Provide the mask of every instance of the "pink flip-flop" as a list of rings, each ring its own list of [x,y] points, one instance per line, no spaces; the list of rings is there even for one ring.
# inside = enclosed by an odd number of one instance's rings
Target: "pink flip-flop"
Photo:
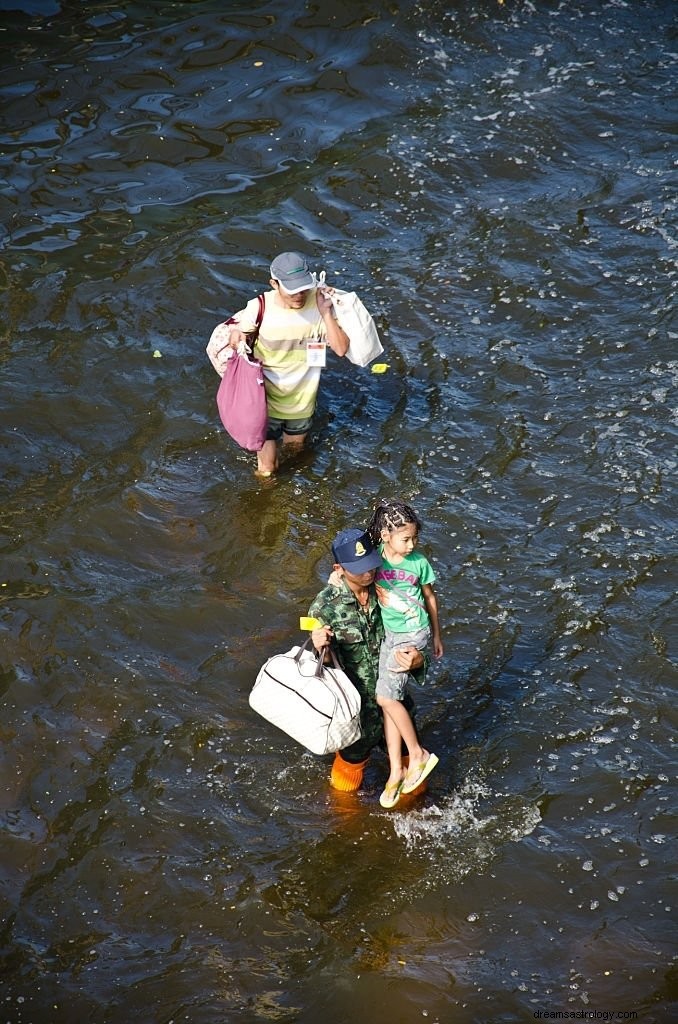
[[[439,763],[439,759],[436,754],[431,753],[426,761],[418,765],[419,771],[415,779],[411,781],[405,780],[400,791],[403,794],[408,794],[412,792],[419,786],[435,767]],[[412,773],[408,772],[408,776]]]

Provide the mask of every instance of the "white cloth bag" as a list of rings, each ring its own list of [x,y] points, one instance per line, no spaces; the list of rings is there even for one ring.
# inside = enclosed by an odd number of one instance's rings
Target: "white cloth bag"
[[[361,736],[360,717],[361,700],[360,694],[340,667],[333,652],[333,666],[325,665],[310,648],[310,636],[301,647],[296,646],[286,653],[270,657],[260,669],[249,698],[249,704],[255,712],[315,754],[328,754],[344,748],[357,740]]]
[[[318,277],[318,287],[325,290],[332,301],[337,321],[348,337],[350,342],[346,357],[353,363],[362,367],[366,366],[384,351],[373,318],[355,292],[343,290],[325,285],[325,271],[321,271]]]

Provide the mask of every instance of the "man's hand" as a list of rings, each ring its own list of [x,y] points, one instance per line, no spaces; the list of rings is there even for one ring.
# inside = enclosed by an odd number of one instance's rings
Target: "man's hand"
[[[249,336],[237,327],[233,327],[230,332],[229,339],[229,345],[233,350],[237,352],[242,343],[249,344]]]
[[[396,660],[401,667],[402,671],[408,672],[414,669],[418,669],[424,665],[424,658],[422,653],[415,646],[409,647],[396,648],[393,652]]]
[[[337,356],[342,357],[346,355],[350,342],[348,337],[335,318],[331,296],[334,289],[327,287],[316,288],[316,304],[325,325],[326,335],[328,345]]]
[[[324,647],[328,646],[333,635],[332,630],[327,626],[321,626],[311,631],[311,637],[314,648],[318,651],[321,651]]]
[[[328,288],[317,288],[316,293],[316,302],[319,313],[324,317],[326,315],[332,312],[333,306],[331,296],[332,289]]]

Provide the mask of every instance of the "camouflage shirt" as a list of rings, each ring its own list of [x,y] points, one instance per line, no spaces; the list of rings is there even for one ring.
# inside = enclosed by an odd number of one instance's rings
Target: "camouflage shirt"
[[[354,595],[344,583],[339,589],[329,583],[318,595],[310,606],[309,614],[331,628],[334,634],[332,646],[342,667],[361,695],[361,738],[341,752],[349,761],[358,762],[367,758],[371,750],[383,741],[383,718],[375,696],[378,673],[380,646],[384,636],[384,629],[374,587],[370,586],[367,610],[363,613]],[[409,694],[404,702],[412,714],[414,706]],[[416,677],[425,675],[425,668],[411,674]]]
[[[318,595],[311,605],[309,614],[331,628],[334,634],[332,646],[342,667],[358,690],[361,697],[361,738],[341,753],[350,760],[356,762],[364,760],[383,737],[382,715],[375,697],[380,645],[384,635],[384,631],[374,587],[370,587],[368,607],[365,612],[361,611],[355,596],[344,583],[340,589],[328,584]]]

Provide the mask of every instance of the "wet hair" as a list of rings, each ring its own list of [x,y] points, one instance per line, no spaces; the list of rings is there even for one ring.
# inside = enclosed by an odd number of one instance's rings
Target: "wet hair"
[[[385,529],[391,531],[409,524],[415,524],[418,533],[421,529],[422,524],[412,507],[398,499],[381,499],[376,507],[366,530],[375,546],[381,542],[381,531]]]

